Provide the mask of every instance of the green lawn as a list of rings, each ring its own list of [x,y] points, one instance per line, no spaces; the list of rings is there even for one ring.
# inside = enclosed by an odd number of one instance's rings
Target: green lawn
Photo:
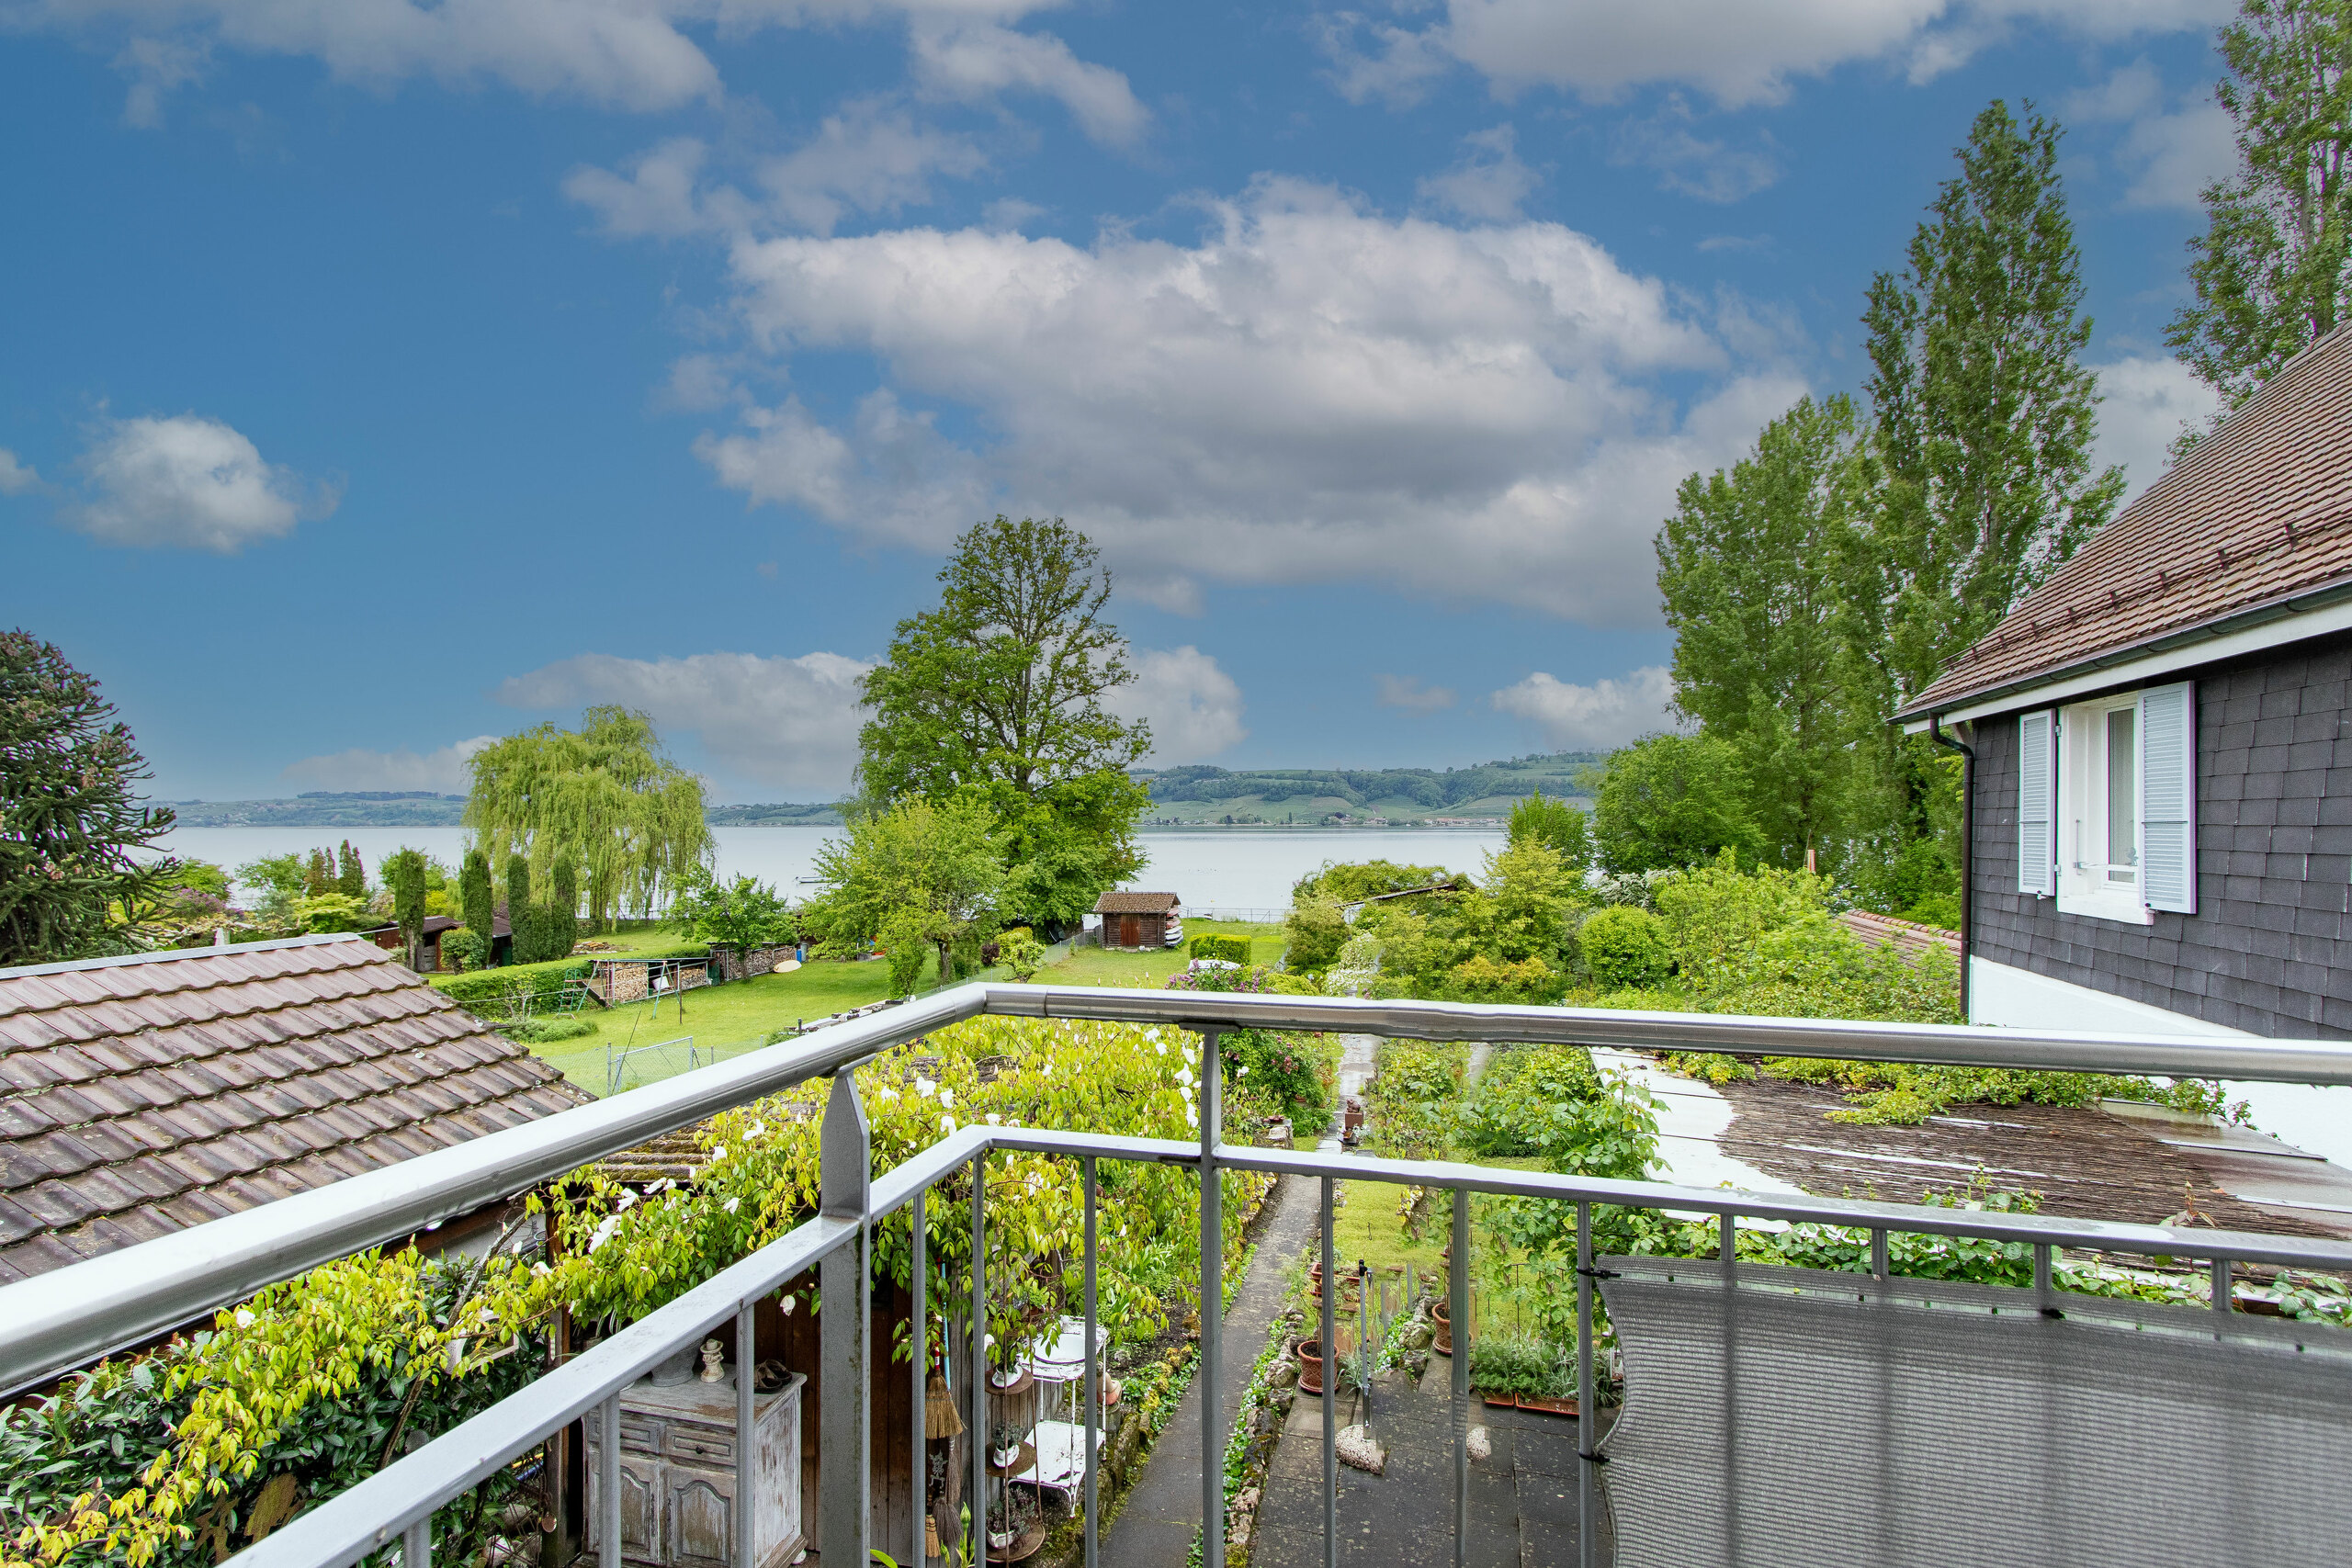
[[[674,997],[605,1010],[591,1003],[579,1016],[598,1026],[596,1034],[530,1046],[578,1086],[600,1096],[605,1092],[607,1046],[647,1045],[691,1035],[702,1061],[755,1047],[771,1032],[882,999],[888,994],[887,963],[877,961],[812,961],[795,972],[689,990]],[[685,1046],[633,1059],[629,1084],[671,1076],[686,1068]],[[935,981],[935,961],[925,969],[924,987]]]
[[[1046,983],[1108,987],[1158,988],[1190,962],[1188,947],[1134,953],[1089,947],[1073,949],[1070,955],[1039,972],[1037,978]],[[1280,925],[1186,919],[1183,926],[1187,939],[1203,934],[1240,935],[1251,939],[1251,962],[1270,965],[1281,956],[1284,943]]]
[[[646,1046],[692,1036],[695,1064],[726,1057],[754,1047],[775,1031],[882,999],[888,994],[887,963],[876,961],[811,961],[796,972],[687,991],[679,997],[604,1010],[591,1003],[579,1016],[598,1026],[594,1034],[529,1046],[579,1087],[601,1097],[607,1089],[607,1048]],[[1188,962],[1184,949],[1132,954],[1083,948],[1039,973],[1039,979],[1069,985],[1157,988]],[[1252,961],[1273,963],[1283,947],[1280,926],[1188,920],[1186,932],[1245,935],[1252,938]],[[625,1088],[674,1075],[689,1066],[688,1047],[682,1045],[629,1058]],[[599,937],[623,950],[604,957],[674,945],[679,939],[673,931],[646,930]],[[936,960],[927,963],[919,990],[936,985]],[[1003,979],[1003,970],[984,970],[978,978]]]

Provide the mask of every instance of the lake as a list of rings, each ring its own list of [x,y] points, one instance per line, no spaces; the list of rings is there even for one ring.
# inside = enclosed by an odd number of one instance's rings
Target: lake
[[[1138,836],[1149,863],[1134,886],[1176,892],[1192,911],[1279,910],[1289,906],[1293,883],[1328,861],[1388,859],[1476,874],[1487,852],[1502,846],[1500,832],[1466,829],[1235,829],[1147,832]],[[419,848],[452,867],[460,863],[469,835],[461,828],[191,828],[175,829],[163,842],[173,852],[215,863],[230,870],[260,858],[352,841],[373,877],[385,856],[404,846]],[[723,878],[748,874],[797,897],[812,891],[799,880],[812,874],[819,846],[844,830],[834,826],[715,827],[717,871]]]

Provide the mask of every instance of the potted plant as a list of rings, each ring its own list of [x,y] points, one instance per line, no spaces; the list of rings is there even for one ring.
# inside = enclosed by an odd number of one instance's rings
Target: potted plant
[[[1299,1368],[1299,1390],[1304,1393],[1320,1395],[1324,1391],[1323,1375],[1324,1360],[1321,1343],[1317,1339],[1301,1339],[1294,1346],[1294,1356]]]
[[[1434,1334],[1431,1348],[1439,1354],[1452,1356],[1453,1349],[1449,1304],[1442,1300],[1433,1303],[1430,1310]]]

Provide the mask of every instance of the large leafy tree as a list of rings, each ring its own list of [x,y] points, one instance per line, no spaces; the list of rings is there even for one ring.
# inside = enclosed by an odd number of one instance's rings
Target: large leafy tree
[[[1948,660],[1984,634],[2111,514],[2124,484],[2120,468],[2092,469],[2096,378],[2078,362],[2093,325],[2083,312],[2079,262],[2058,170],[2059,127],[2031,112],[2022,126],[1997,99],[1980,113],[1957,156],[1961,172],[1944,185],[1911,243],[1906,269],[1875,277],[1865,310],[1876,444],[1887,474],[1872,533],[1883,579],[1884,664],[1897,699],[1922,690]]]
[[[994,925],[1006,872],[995,818],[976,791],[967,790],[937,801],[917,795],[885,810],[864,814],[849,825],[846,837],[827,840],[815,860],[823,890],[805,912],[805,920],[837,952],[876,938],[886,942],[897,959],[926,943],[938,949],[942,977],[951,975],[957,952],[975,957],[979,942]],[[921,965],[919,958],[910,971],[892,964],[894,988],[910,989]]]
[[[1592,829],[1601,864],[1612,874],[1684,867],[1712,860],[1727,847],[1749,862],[1759,858],[1763,839],[1747,807],[1749,792],[1737,753],[1729,742],[1709,734],[1650,736],[1612,754],[1599,783]]]
[[[2191,239],[2188,276],[2196,299],[2175,315],[2166,338],[2186,362],[2234,408],[2295,355],[2352,318],[2352,4],[2345,0],[2245,0],[2238,17],[2222,29],[2217,41],[2229,69],[2216,94],[2235,125],[2239,169],[2202,193],[2210,221],[2207,232]]]
[[[1678,706],[1736,752],[1752,814],[1772,857],[1789,865],[1840,841],[1857,728],[1849,660],[1855,603],[1869,592],[1862,540],[1877,478],[1850,400],[1837,395],[1818,404],[1808,397],[1766,428],[1752,453],[1728,470],[1687,478],[1656,543],[1666,620],[1678,635],[1672,669]]]
[[[70,665],[57,649],[20,629],[0,634],[0,965],[52,962],[129,950],[138,944],[126,915],[143,908],[172,886],[176,862],[141,859],[174,825],[170,809],[143,806],[134,791],[148,775],[130,732],[92,678]]]
[[[667,756],[648,716],[614,705],[588,708],[578,731],[546,723],[483,748],[471,758],[472,783],[464,819],[492,863],[517,853],[528,859],[531,881],[549,887],[556,862],[569,856],[575,863],[588,919],[602,930],[623,909],[651,910],[664,894],[685,885],[711,856],[703,783]],[[510,903],[510,919],[519,938],[526,908]]]
[[[943,800],[961,790],[976,790],[996,820],[997,840],[1010,874],[1008,907],[1023,919],[1056,925],[1075,921],[1104,888],[1141,869],[1133,829],[1149,799],[1126,772],[1150,750],[1148,725],[1121,718],[1105,705],[1110,694],[1135,679],[1125,639],[1104,616],[1112,579],[1091,543],[1063,522],[998,517],[967,531],[938,579],[944,587],[938,607],[899,623],[885,661],[866,676],[861,695],[870,716],[861,730],[860,786],[869,812],[915,795]]]

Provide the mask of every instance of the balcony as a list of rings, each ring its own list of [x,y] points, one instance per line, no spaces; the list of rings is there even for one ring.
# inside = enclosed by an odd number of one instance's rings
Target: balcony
[[[1576,1424],[1574,1531],[1523,1538],[1521,1561],[1650,1564],[2328,1560],[2352,1551],[2352,1334],[2239,1310],[2233,1278],[2248,1268],[2352,1272],[2352,1243],[1613,1179],[1226,1143],[1217,1073],[1200,1074],[1195,1141],[1096,1135],[1083,1131],[967,1125],[887,1171],[875,1171],[859,1067],[878,1052],[984,1013],[1175,1025],[1208,1038],[1241,1026],[1375,1035],[2352,1084],[2352,1046],[1042,986],[968,986],[0,1290],[0,1389],[25,1390],[309,1268],[406,1235],[785,1089],[827,1077],[817,1213],[791,1230],[339,1495],[320,1502],[234,1558],[240,1568],[337,1568],[396,1551],[402,1568],[430,1568],[435,1512],[576,1422],[624,1444],[598,1443],[591,1536],[601,1568],[621,1568],[625,1427],[622,1399],[660,1365],[730,1325],[739,1344],[756,1344],[753,1313],[789,1282],[815,1270],[822,1298],[870,1309],[817,1314],[815,1401],[821,1459],[804,1528],[827,1564],[922,1561],[923,1522],[911,1495],[877,1510],[871,1455],[903,1441],[912,1475],[925,1474],[924,1369],[912,1363],[902,1433],[876,1429],[875,1380],[891,1375],[871,1308],[871,1243],[883,1221],[910,1210],[912,1322],[948,1317],[957,1417],[974,1434],[989,1431],[990,1387],[970,1325],[986,1318],[992,1283],[983,1264],[945,1302],[927,1301],[924,1211],[936,1188],[961,1179],[974,1195],[992,1156],[1048,1155],[1075,1164],[1085,1195],[1083,1287],[1075,1314],[1092,1344],[1099,1310],[1095,1196],[1103,1162],[1150,1162],[1195,1173],[1200,1206],[1203,1562],[1225,1560],[1227,1501],[1221,1465],[1232,1411],[1219,1408],[1226,1170],[1271,1173],[1312,1190],[1320,1207],[1320,1264],[1336,1280],[1332,1216],[1338,1181],[1388,1181],[1446,1192],[1453,1258],[1472,1258],[1475,1193],[1544,1200],[1573,1210],[1579,1345],[1603,1310],[1623,1353],[1623,1406],[1597,1438]],[[1373,1546],[1360,1531],[1375,1495],[1340,1484],[1337,1392],[1324,1394],[1320,1445],[1323,1562],[1477,1562],[1468,1268],[1451,1269],[1451,1506],[1447,1517],[1383,1518]],[[2064,1250],[2197,1261],[2212,1282],[2199,1308],[2085,1295],[2053,1264]],[[1901,1276],[1890,1265],[1896,1235],[1973,1238],[2019,1249],[2031,1284],[2002,1287]],[[1596,1256],[1595,1226],[1619,1209],[1702,1216],[1716,1230],[1713,1257]],[[757,1445],[719,1441],[695,1461],[729,1472],[721,1568],[764,1568]],[[1740,1258],[1743,1231],[1784,1224],[1838,1225],[1862,1240],[1852,1269],[1795,1269]],[[1090,1421],[1082,1476],[1083,1561],[1097,1562],[1099,1451]],[[763,1419],[757,1380],[738,1377],[731,1434]],[[965,1496],[989,1495],[987,1444],[967,1440]],[[1578,1355],[1578,1407],[1599,1424],[1600,1369]],[[968,1258],[981,1260],[992,1204],[974,1199]],[[1097,1363],[1087,1361],[1080,1408],[1101,1409]],[[1333,1344],[1336,1290],[1323,1292],[1321,1344]]]

